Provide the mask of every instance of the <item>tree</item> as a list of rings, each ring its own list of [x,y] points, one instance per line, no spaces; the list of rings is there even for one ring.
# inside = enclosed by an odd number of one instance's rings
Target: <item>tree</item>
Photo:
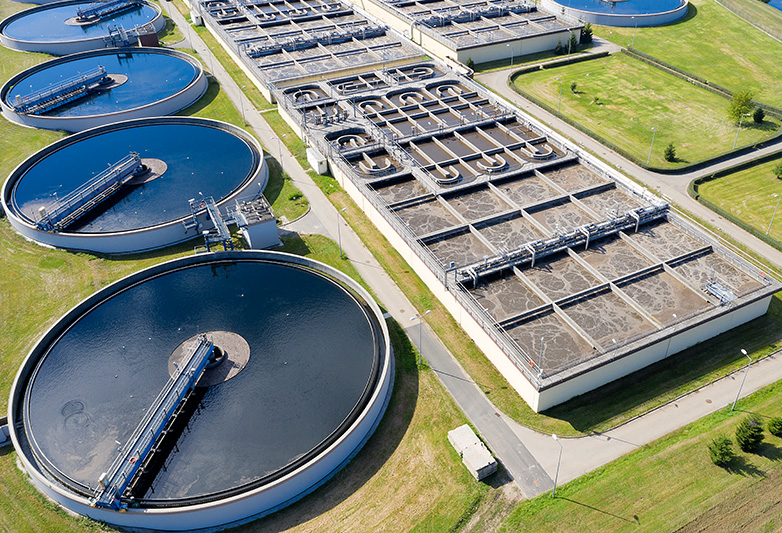
[[[557,55],[563,55],[565,52],[563,48],[561,40],[559,40],[554,50],[554,53]]]
[[[582,30],[581,29],[580,40],[581,44],[587,44],[592,42],[593,32],[591,23],[587,22]]]
[[[578,50],[578,42],[576,38],[575,34],[571,33],[570,38],[568,42],[568,53],[575,52]]]
[[[664,157],[666,161],[670,162],[674,162],[676,159],[676,151],[675,147],[673,143],[669,143],[664,150]]]
[[[778,179],[782,179],[782,161],[781,161],[771,170]]]
[[[475,65],[473,60],[471,59],[473,58],[468,58],[465,64],[466,67],[472,70],[474,70]]]
[[[732,442],[730,438],[724,435],[722,435],[717,437],[707,445],[710,457],[713,463],[718,466],[723,466],[729,463],[735,457],[735,453],[732,447]]]
[[[778,437],[782,437],[782,417],[774,417],[769,420],[767,427],[768,431],[773,435]]]
[[[570,88],[573,93],[576,93],[577,87],[577,83],[574,81],[572,81],[570,85]]]
[[[762,107],[758,107],[754,110],[753,115],[753,120],[756,124],[760,124],[764,121],[765,117],[765,112]]]
[[[753,113],[754,106],[752,102],[754,95],[750,90],[741,90],[735,92],[728,107],[728,116],[737,124],[740,122],[742,115]]]
[[[739,447],[742,451],[749,452],[758,448],[764,439],[763,428],[759,419],[755,415],[750,415],[741,421],[736,430],[736,441]]]

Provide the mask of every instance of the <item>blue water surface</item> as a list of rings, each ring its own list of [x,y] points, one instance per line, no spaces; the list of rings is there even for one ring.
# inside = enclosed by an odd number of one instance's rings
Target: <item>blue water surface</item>
[[[782,10],[782,0],[771,0],[767,3],[773,7],[778,8],[776,9]]]
[[[19,213],[30,220],[42,205],[51,209],[57,197],[61,198],[132,151],[138,152],[142,158],[156,158],[164,161],[169,168],[162,177],[131,189],[112,205],[100,205],[97,217],[80,227],[69,228],[69,231],[101,233],[105,232],[124,231],[156,225],[183,217],[191,213],[188,200],[201,194],[214,197],[217,201],[229,195],[255,171],[254,153],[244,140],[230,133],[209,126],[186,124],[167,124],[163,125],[141,125],[96,135],[66,146],[42,159],[26,172],[18,182],[13,193],[13,202]]]
[[[123,12],[94,24],[83,26],[66,24],[67,20],[77,16],[78,8],[87,9],[95,4],[88,2],[63,6],[52,6],[40,11],[25,15],[13,21],[4,28],[3,32],[6,36],[19,40],[34,42],[76,41],[109,35],[108,26],[120,26],[127,30],[151,22],[157,14],[154,8],[144,5]]]
[[[557,0],[560,5],[595,13],[618,14],[628,15],[660,13],[670,11],[684,5],[684,0],[630,0],[618,2],[612,2],[597,0]]]
[[[196,78],[197,68],[185,60],[176,56],[140,51],[125,54],[112,53],[93,57],[73,60],[46,68],[22,79],[6,95],[6,103],[13,105],[17,95],[22,96],[29,95],[64,80],[95,69],[99,66],[104,66],[109,74],[124,74],[128,79],[124,84],[106,91],[100,91],[65,106],[54,109],[44,114],[44,116],[61,116],[65,117],[90,116],[129,110],[151,104],[173,95],[184,89]]]
[[[154,483],[154,499],[190,498],[228,489],[263,478],[296,460],[329,437],[353,410],[373,376],[375,349],[370,323],[362,309],[343,288],[317,274],[295,267],[265,262],[246,261],[188,267],[149,279],[94,307],[50,347],[36,374],[31,389],[28,433],[34,436],[43,454],[67,476],[92,487],[117,455],[116,440],[124,444],[168,379],[168,359],[177,346],[200,331],[227,330],[242,336],[251,348],[249,364],[233,379],[210,387],[178,448]]]

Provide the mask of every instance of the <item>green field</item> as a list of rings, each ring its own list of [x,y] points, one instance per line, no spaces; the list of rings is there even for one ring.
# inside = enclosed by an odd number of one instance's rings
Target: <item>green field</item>
[[[765,233],[768,229],[778,201],[773,195],[777,194],[782,198],[782,181],[774,176],[772,169],[782,161],[782,156],[774,160],[753,166],[739,171],[701,184],[698,189],[698,193],[707,200],[751,226],[760,232]],[[782,241],[782,212],[778,212],[768,235],[778,241]]]
[[[782,479],[782,440],[765,432],[765,442],[756,453],[743,453],[733,444],[738,456],[724,469],[711,464],[705,445],[717,436],[724,433],[735,441],[734,433],[739,421],[749,413],[756,413],[765,423],[771,416],[782,416],[782,383],[777,383],[739,402],[736,412],[727,408],[706,417],[557,489],[556,499],[549,493],[520,504],[500,531],[512,532],[631,531],[656,533],[660,532],[751,531],[780,531],[782,524],[779,484]],[[578,461],[577,457],[564,456],[561,461]]]
[[[660,27],[638,28],[635,38],[635,48],[659,59],[731,90],[749,89],[755,92],[758,101],[782,108],[782,93],[779,89],[779,80],[782,75],[782,43],[758,30],[713,0],[690,0],[690,13],[680,21]],[[596,33],[622,46],[630,46],[635,28],[618,28],[596,27]],[[782,24],[780,19],[773,20],[767,18],[769,23]],[[764,7],[774,11],[769,5]]]
[[[611,56],[561,67],[540,70],[520,75],[514,80],[517,87],[557,109],[561,85],[561,114],[609,141],[643,163],[647,163],[653,135],[652,128],[656,129],[650,165],[656,167],[675,167],[712,157],[732,149],[738,129],[725,113],[729,100],[700,88],[650,65],[623,54],[615,54]],[[755,143],[768,138],[776,132],[780,125],[778,121],[769,118],[759,125],[747,120],[739,134],[739,145]],[[675,146],[677,160],[671,164],[664,159],[664,149],[670,142]],[[569,89],[572,82],[577,84],[576,92]]]

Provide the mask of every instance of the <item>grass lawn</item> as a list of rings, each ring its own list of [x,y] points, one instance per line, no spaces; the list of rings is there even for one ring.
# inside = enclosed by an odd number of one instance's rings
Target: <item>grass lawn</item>
[[[777,194],[782,196],[782,181],[774,176],[772,169],[782,161],[782,156],[774,160],[753,166],[720,178],[702,183],[698,189],[699,194],[714,204],[735,216],[762,233],[767,231],[778,200],[772,195]],[[768,235],[777,240],[782,242],[782,212],[778,212]]]
[[[657,128],[650,165],[658,167],[674,167],[708,158],[730,150],[735,140],[737,129],[735,124],[727,118],[725,111],[730,101],[711,92],[697,87],[659,69],[623,54],[615,55],[562,67],[551,68],[524,74],[515,79],[517,87],[547,103],[554,109],[558,108],[561,81],[561,111],[565,116],[615,144],[642,162],[647,162],[653,134],[651,128]],[[746,120],[739,135],[739,145],[758,142],[773,135],[781,125],[777,120],[769,118],[759,125]],[[670,143],[674,143],[677,159],[673,164],[664,160],[664,149]],[[575,92],[570,89],[572,81],[578,84]]]
[[[777,107],[782,107],[782,91],[778,90],[779,80],[782,75],[782,43],[761,32],[713,0],[690,0],[690,13],[678,22],[658,27],[638,28],[635,39],[635,48],[673,65],[690,72],[731,90],[749,89],[755,92],[757,100]],[[619,28],[595,27],[596,33],[622,46],[630,46],[635,28]]]
[[[782,440],[766,432],[765,442],[756,453],[743,453],[733,444],[738,456],[724,469],[711,464],[706,446],[716,436],[724,434],[734,439],[735,428],[747,412],[756,413],[766,422],[770,416],[782,416],[782,383],[777,383],[741,401],[733,413],[727,408],[706,417],[557,489],[557,497],[552,499],[548,493],[520,504],[500,531],[542,532],[567,531],[637,531],[650,532],[673,531],[687,532],[718,531],[779,531],[782,526],[779,486],[782,476]],[[564,455],[562,461],[578,459]]]
[[[718,0],[721,4],[742,18],[779,39],[782,39],[782,10],[778,9],[767,4],[763,1],[753,0]]]

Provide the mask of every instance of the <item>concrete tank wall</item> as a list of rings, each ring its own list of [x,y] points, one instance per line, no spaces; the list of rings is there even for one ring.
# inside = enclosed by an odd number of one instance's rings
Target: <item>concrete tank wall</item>
[[[184,531],[195,530],[240,522],[266,514],[294,502],[313,490],[330,478],[362,447],[384,413],[393,385],[393,358],[388,331],[382,312],[370,295],[356,282],[342,272],[321,263],[298,256],[266,251],[243,251],[203,254],[172,260],[131,275],[97,292],[73,308],[44,335],[28,355],[16,376],[9,401],[9,419],[22,408],[24,383],[40,357],[39,351],[59,335],[67,325],[101,299],[143,280],[170,269],[204,262],[210,257],[222,260],[262,259],[297,264],[322,272],[346,286],[366,302],[381,330],[385,353],[377,384],[365,410],[342,436],[309,463],[272,483],[220,501],[168,509],[129,509],[124,513],[90,507],[88,499],[74,494],[51,482],[37,469],[21,444],[17,428],[12,428],[12,442],[24,467],[37,487],[58,503],[75,512],[122,527]]]
[[[208,88],[208,82],[200,62],[191,56],[174,50],[154,49],[145,49],[147,53],[153,53],[173,55],[189,62],[197,68],[196,78],[186,88],[175,94],[151,104],[119,112],[88,116],[67,117],[28,115],[17,112],[5,102],[7,94],[17,82],[33,73],[55,65],[77,59],[103,55],[118,50],[138,51],[138,49],[119,49],[93,50],[49,61],[26,70],[9,79],[0,89],[0,107],[5,118],[17,124],[34,128],[77,132],[117,122],[141,118],[171,115],[187,107],[201,98]]]
[[[67,41],[56,41],[48,42],[19,40],[5,35],[4,30],[9,23],[28,14],[46,10],[50,8],[51,2],[14,14],[0,22],[0,44],[12,50],[46,53],[59,56],[106,48],[103,36],[92,38]],[[145,6],[152,7],[156,12],[156,16],[151,22],[156,32],[160,32],[164,28],[166,23],[159,6],[155,4],[144,2]],[[81,4],[84,0],[65,0],[59,5]],[[129,31],[130,27],[125,29]]]
[[[45,245],[72,250],[112,254],[123,254],[140,252],[164,247],[194,238],[200,234],[194,229],[186,230],[182,223],[184,218],[155,226],[130,231],[110,233],[53,233],[42,231],[25,219],[18,216],[10,205],[10,200],[15,183],[20,179],[26,170],[43,157],[78,139],[73,137],[67,137],[46,147],[27,159],[14,170],[3,185],[1,202],[10,223],[24,237]],[[256,139],[239,128],[230,124],[213,120],[189,117],[138,119],[103,126],[77,134],[84,137],[127,127],[136,124],[160,124],[173,123],[201,124],[219,128],[234,134],[246,141],[257,152],[259,160],[258,167],[253,175],[249,177],[227,197],[218,203],[218,206],[230,205],[238,198],[258,197],[262,192],[268,180],[268,167],[263,157],[262,148]],[[207,228],[213,227],[204,214],[199,216],[199,222]]]
[[[675,21],[687,15],[689,2],[685,1],[684,5],[676,9],[660,13],[631,15],[627,14],[607,14],[591,12],[568,7],[554,0],[540,0],[539,6],[549,12],[568,17],[574,20],[599,25],[621,27],[640,27],[657,26]]]

